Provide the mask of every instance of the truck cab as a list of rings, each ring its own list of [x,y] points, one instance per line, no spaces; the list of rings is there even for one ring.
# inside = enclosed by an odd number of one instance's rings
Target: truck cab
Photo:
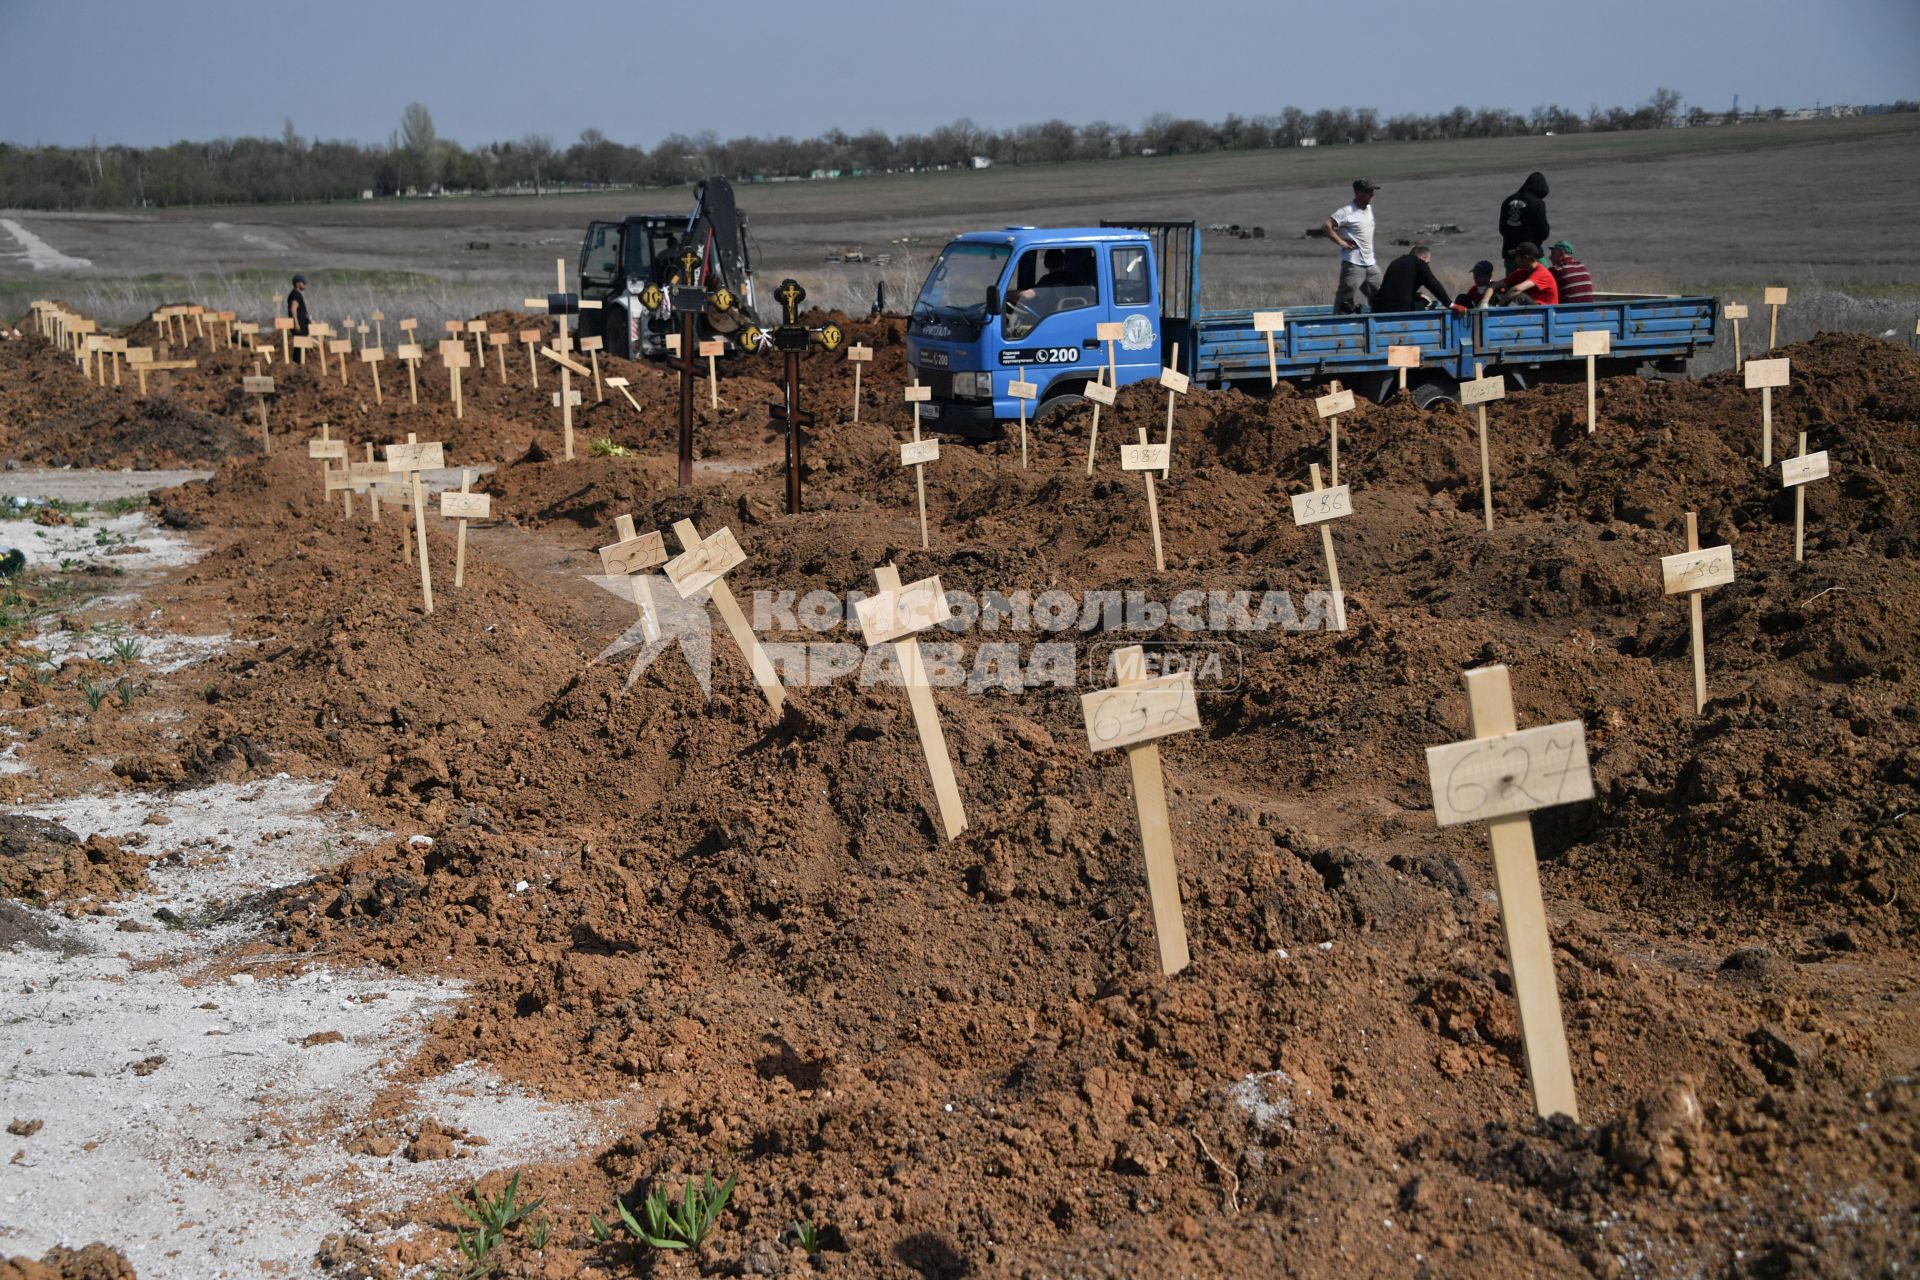
[[[603,336],[607,353],[623,358],[637,358],[664,350],[662,337],[647,324],[636,295],[652,279],[655,261],[664,261],[686,224],[686,215],[632,215],[618,222],[592,221],[583,238],[579,264],[580,296],[603,303],[601,309],[582,309],[579,319],[581,337]]]
[[[995,232],[971,232],[950,242],[932,268],[909,315],[906,342],[910,375],[933,391],[921,414],[928,426],[939,431],[978,439],[994,433],[996,422],[1017,417],[1019,407],[1008,390],[1016,379],[1032,383],[1038,391],[1029,411],[1039,416],[1078,401],[1081,389],[1109,367],[1109,350],[1099,336],[1101,324],[1118,324],[1121,336],[1112,346],[1115,381],[1120,386],[1159,376],[1163,354],[1160,264],[1151,230],[1132,227],[1035,228],[1011,227]]]

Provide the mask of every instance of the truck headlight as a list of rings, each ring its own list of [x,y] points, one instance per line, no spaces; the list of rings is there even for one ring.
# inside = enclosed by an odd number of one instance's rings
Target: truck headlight
[[[975,399],[990,399],[993,394],[992,372],[963,372],[954,375],[955,394],[960,397]]]

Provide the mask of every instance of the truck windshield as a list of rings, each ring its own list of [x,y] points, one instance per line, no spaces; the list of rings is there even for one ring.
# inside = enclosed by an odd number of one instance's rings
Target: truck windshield
[[[976,329],[986,320],[986,289],[998,283],[1011,252],[1009,246],[958,241],[949,245],[934,266],[921,290],[910,318],[910,328],[917,332],[926,331],[929,324],[958,321]]]

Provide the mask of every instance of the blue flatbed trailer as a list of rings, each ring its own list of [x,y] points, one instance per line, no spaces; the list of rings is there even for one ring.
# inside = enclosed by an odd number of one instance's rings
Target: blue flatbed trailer
[[[1030,417],[1078,402],[1085,385],[1111,363],[1117,387],[1157,377],[1163,364],[1175,366],[1206,388],[1267,386],[1269,376],[1267,336],[1253,329],[1255,309],[1199,310],[1201,237],[1193,222],[1133,222],[1086,228],[1015,227],[961,235],[949,244],[929,274],[908,321],[907,352],[911,375],[933,390],[924,421],[933,430],[966,436],[988,436],[1020,413],[1010,384],[1026,380],[1038,389]],[[1398,385],[1398,371],[1387,363],[1389,346],[1418,346],[1421,366],[1408,370],[1408,387],[1420,405],[1458,397],[1458,386],[1482,368],[1517,385],[1584,377],[1585,358],[1572,355],[1574,331],[1602,329],[1611,335],[1611,355],[1600,360],[1602,373],[1684,372],[1688,360],[1716,340],[1719,308],[1716,298],[1602,294],[1589,302],[1476,310],[1338,314],[1326,306],[1257,309],[1285,311],[1285,326],[1274,334],[1274,369],[1283,380],[1310,385],[1337,379],[1360,394],[1384,401]],[[1125,333],[1112,347],[1097,338],[1102,323]],[[1042,262],[1061,264],[1042,278]]]

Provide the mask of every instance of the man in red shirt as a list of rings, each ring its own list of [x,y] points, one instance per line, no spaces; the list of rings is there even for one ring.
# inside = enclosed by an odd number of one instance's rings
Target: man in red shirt
[[[1539,247],[1529,241],[1515,246],[1512,252],[1516,267],[1501,283],[1494,300],[1501,305],[1536,303],[1540,305],[1554,305],[1560,301],[1558,285],[1551,271],[1541,264]]]
[[[1564,303],[1587,302],[1593,300],[1593,285],[1589,269],[1573,256],[1575,246],[1563,239],[1549,246],[1551,270],[1558,286],[1559,300]]]

